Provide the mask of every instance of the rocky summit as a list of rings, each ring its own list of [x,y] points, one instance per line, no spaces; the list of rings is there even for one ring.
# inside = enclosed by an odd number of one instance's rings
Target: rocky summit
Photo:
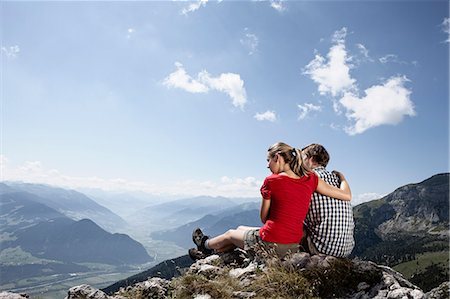
[[[295,253],[283,260],[253,257],[249,257],[246,253],[240,250],[236,250],[231,253],[220,255],[213,255],[195,262],[188,269],[178,269],[183,274],[178,277],[168,280],[156,277],[152,277],[145,281],[121,289],[113,294],[107,294],[88,285],[82,285],[71,288],[68,292],[66,299],[120,299],[131,298],[135,299],[152,298],[194,298],[198,299],[217,298],[348,298],[354,299],[377,298],[395,298],[428,299],[449,298],[449,283],[447,282],[429,292],[425,293],[418,287],[409,282],[401,274],[386,266],[378,265],[372,262],[355,259],[345,259],[322,255],[311,256],[306,253]]]

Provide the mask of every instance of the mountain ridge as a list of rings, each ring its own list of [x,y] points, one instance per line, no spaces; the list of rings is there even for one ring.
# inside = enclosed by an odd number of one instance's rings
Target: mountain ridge
[[[35,201],[45,205],[75,220],[80,220],[86,218],[91,219],[108,231],[116,232],[124,229],[127,225],[126,221],[119,216],[90,198],[84,194],[74,190],[57,187],[41,184],[37,184],[17,182],[5,182],[1,184],[0,192],[3,196],[9,193],[13,190],[17,192],[27,192],[36,196]]]
[[[260,225],[260,220],[258,211],[260,203],[252,202],[248,202],[231,207],[208,214],[197,220],[185,224],[172,229],[153,232],[149,235],[153,238],[160,240],[171,241],[180,246],[185,248],[189,248],[192,246],[191,233],[195,228],[199,227],[203,229],[206,234],[211,235],[216,235],[224,233],[227,229],[235,228],[237,223],[239,225],[256,226]]]
[[[141,265],[153,261],[142,244],[127,235],[116,233],[110,233],[90,219],[74,220],[53,208],[44,204],[47,199],[28,191],[19,190],[0,182],[0,245],[1,283],[2,287],[19,285],[26,281],[39,281],[40,277],[58,276],[63,277],[77,272],[84,273],[95,271],[112,271],[116,269],[133,269],[134,265]],[[80,199],[84,201],[84,197],[79,197],[77,193],[73,193]]]

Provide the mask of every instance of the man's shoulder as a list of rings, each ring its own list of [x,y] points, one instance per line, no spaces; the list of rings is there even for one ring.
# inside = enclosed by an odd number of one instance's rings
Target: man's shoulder
[[[320,167],[314,168],[314,171],[318,176],[319,177],[329,184],[333,185],[337,187],[340,185],[340,181],[337,175],[332,172],[328,171],[325,167],[321,166]]]
[[[320,177],[322,178],[326,176],[335,176],[334,173],[328,171],[325,167],[321,166],[317,167],[313,169],[316,174]]]

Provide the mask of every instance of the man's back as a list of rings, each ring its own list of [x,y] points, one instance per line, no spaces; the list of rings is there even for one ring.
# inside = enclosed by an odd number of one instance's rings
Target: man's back
[[[319,252],[338,257],[345,257],[349,255],[353,249],[354,245],[354,239],[353,235],[354,229],[353,213],[351,205],[349,201],[344,201],[322,195],[316,192],[312,197],[308,214],[305,220],[305,227],[312,241]],[[327,171],[323,166],[313,168],[317,175],[329,184],[339,188],[340,185],[339,178],[334,174]]]

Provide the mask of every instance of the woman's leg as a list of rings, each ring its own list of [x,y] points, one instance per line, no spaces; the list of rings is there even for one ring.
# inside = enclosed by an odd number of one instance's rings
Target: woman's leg
[[[244,237],[246,230],[238,229],[231,229],[225,233],[216,237],[212,238],[207,241],[208,247],[217,251],[220,252],[230,251],[236,247],[243,249],[244,247]]]
[[[244,226],[240,226],[236,229],[238,230],[242,230],[246,231],[251,230],[256,230],[261,228],[262,227],[258,227]]]

